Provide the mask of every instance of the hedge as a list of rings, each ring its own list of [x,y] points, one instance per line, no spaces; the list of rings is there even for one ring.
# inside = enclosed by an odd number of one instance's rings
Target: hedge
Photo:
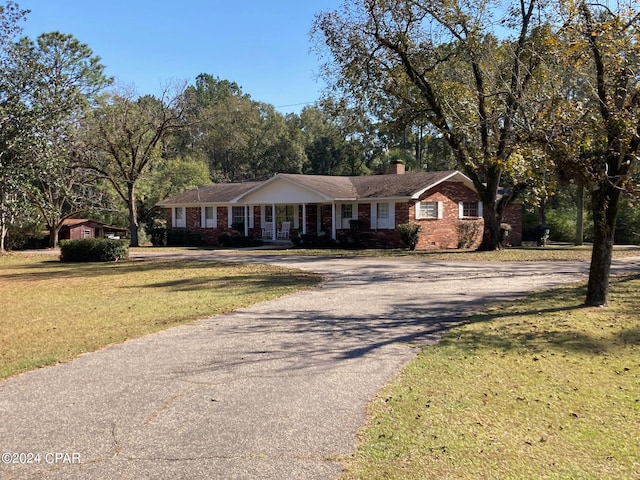
[[[62,240],[60,243],[61,254],[59,259],[64,262],[102,262],[115,261],[128,258],[129,252],[126,241],[106,238],[86,238],[88,239],[70,240]]]

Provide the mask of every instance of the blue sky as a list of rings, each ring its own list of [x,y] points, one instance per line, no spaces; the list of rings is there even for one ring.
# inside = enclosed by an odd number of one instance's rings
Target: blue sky
[[[134,86],[138,94],[156,94],[170,82],[188,81],[191,85],[199,73],[208,73],[219,78],[236,82],[252,99],[272,104],[282,113],[299,112],[304,105],[319,99],[324,83],[318,79],[319,61],[312,49],[309,33],[316,12],[337,9],[342,0],[66,0],[17,0],[20,6],[31,11],[23,25],[23,34],[34,39],[41,33],[55,31],[70,34],[90,47],[106,67],[106,73],[125,85]]]

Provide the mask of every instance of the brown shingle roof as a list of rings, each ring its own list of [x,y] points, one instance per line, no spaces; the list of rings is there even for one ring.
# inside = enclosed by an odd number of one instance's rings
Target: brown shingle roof
[[[443,171],[441,172],[421,172],[409,173],[398,175],[391,174],[383,175],[351,177],[353,183],[357,191],[358,198],[410,197],[451,177],[456,171]]]
[[[204,185],[171,197],[164,200],[157,205],[161,206],[202,204],[209,203],[227,203],[251,189],[261,184],[263,182],[247,182],[245,183],[228,183]]]
[[[398,175],[394,174],[361,176],[340,176],[289,174],[279,174],[265,183],[275,181],[279,178],[309,189],[329,198],[349,200],[379,198],[410,198],[460,173],[453,171],[407,173]],[[258,189],[264,182],[248,182],[246,183],[212,184],[196,188],[169,198],[159,203],[158,206],[187,205],[193,205],[211,203],[230,203],[253,189]]]
[[[398,175],[390,174],[384,175],[352,176],[348,177],[342,176],[307,175],[293,174],[279,174],[278,176],[292,181],[334,198],[348,199],[371,198],[409,197],[448,178],[453,175],[456,171],[443,171],[439,172],[417,172]]]

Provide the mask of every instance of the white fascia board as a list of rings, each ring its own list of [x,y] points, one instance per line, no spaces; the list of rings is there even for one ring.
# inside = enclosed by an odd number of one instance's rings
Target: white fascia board
[[[375,203],[394,202],[398,203],[399,202],[406,202],[412,199],[414,197],[401,196],[403,197],[369,197],[356,199],[358,203]]]

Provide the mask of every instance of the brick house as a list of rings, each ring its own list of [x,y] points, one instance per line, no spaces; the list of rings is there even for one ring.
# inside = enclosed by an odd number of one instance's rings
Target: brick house
[[[483,228],[482,205],[470,179],[458,171],[404,173],[404,165],[393,165],[389,174],[351,177],[293,174],[278,174],[263,182],[255,182],[206,185],[174,196],[159,203],[165,210],[167,225],[169,229],[183,229],[199,234],[206,244],[216,244],[219,233],[235,230],[246,236],[262,237],[266,242],[306,235],[325,235],[342,242],[353,238],[355,226],[359,240],[369,247],[397,247],[404,246],[396,227],[404,223],[416,223],[422,226],[417,249],[475,248],[481,242]],[[519,205],[514,205],[505,216],[511,227],[509,243],[516,245],[522,241],[522,213]]]

